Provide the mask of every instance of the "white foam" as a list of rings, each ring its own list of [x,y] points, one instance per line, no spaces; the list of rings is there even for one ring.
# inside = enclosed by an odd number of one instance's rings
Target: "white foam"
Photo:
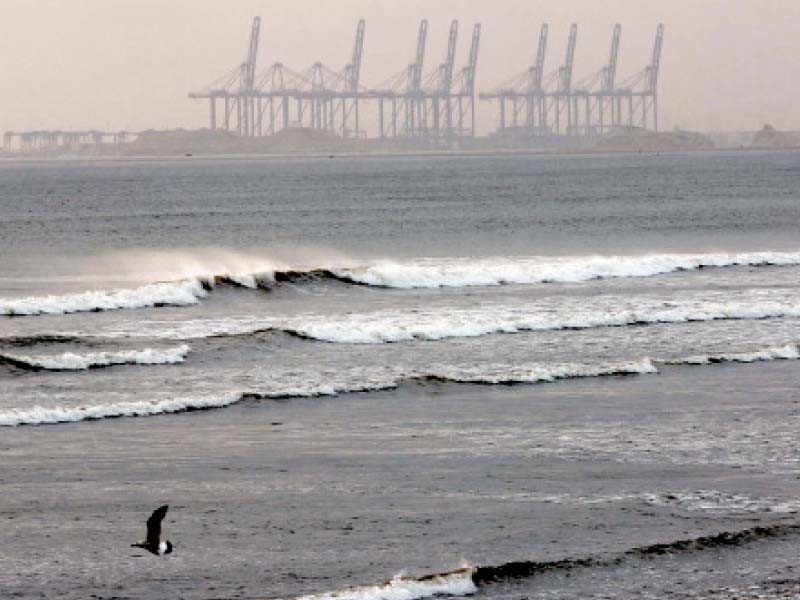
[[[599,278],[644,277],[704,267],[720,267],[744,265],[800,265],[800,252],[757,252],[753,253],[658,254],[636,256],[527,257],[428,259],[407,262],[383,261],[369,265],[332,270],[338,275],[363,284],[403,289],[475,286],[492,286],[506,284],[530,284],[548,282],[581,282]]]
[[[393,389],[406,382],[431,378],[458,383],[493,384],[516,383],[546,383],[564,379],[595,377],[622,374],[650,374],[659,372],[648,358],[635,361],[592,365],[578,363],[511,365],[496,364],[480,365],[433,365],[420,369],[398,367],[373,369],[357,368],[332,372],[265,371],[262,377],[254,373],[255,388],[245,393],[148,401],[134,401],[71,407],[48,407],[40,406],[12,409],[0,413],[0,426],[64,423],[93,419],[134,416],[147,416],[201,409],[222,408],[246,398],[260,399],[307,398]]]
[[[648,357],[637,361],[591,365],[583,364],[539,364],[524,366],[502,365],[483,365],[469,368],[449,367],[434,367],[428,375],[456,382],[496,384],[511,383],[544,383],[565,379],[599,377],[613,375],[655,374],[659,372]]]
[[[433,364],[423,368],[405,368],[401,367],[369,369],[357,368],[332,372],[306,373],[269,371],[262,374],[255,374],[257,385],[256,391],[248,392],[248,396],[265,399],[274,398],[332,396],[346,393],[367,392],[394,389],[406,382],[430,379],[469,384],[507,384],[516,383],[527,384],[546,383],[564,379],[598,377],[617,375],[655,374],[659,372],[649,358],[626,362],[593,364],[568,363],[534,363],[518,365],[504,364],[459,365],[449,364]]]
[[[783,317],[800,317],[800,303],[796,300],[771,300],[749,295],[739,300],[725,301],[710,297],[699,297],[666,303],[658,299],[639,298],[634,306],[623,298],[608,296],[594,298],[591,303],[566,299],[558,304],[525,306],[497,305],[487,304],[478,309],[441,309],[426,311],[378,311],[371,313],[329,316],[310,315],[271,324],[277,328],[284,327],[305,337],[327,342],[357,344],[373,344],[481,336],[486,334],[622,326],[636,324],[674,323],[728,319],[757,319]]]
[[[147,348],[140,350],[134,350],[110,352],[102,352],[78,354],[69,352],[52,356],[6,355],[13,360],[26,363],[34,367],[49,370],[84,370],[94,367],[128,364],[153,365],[160,364],[173,364],[183,362],[190,349],[189,345],[183,345],[171,348]]]
[[[0,315],[23,315],[64,314],[80,312],[143,308],[163,305],[182,306],[196,304],[208,294],[200,280],[194,279],[178,282],[149,284],[142,287],[109,291],[89,291],[77,294],[54,296],[32,297],[17,299],[0,299]]]
[[[360,587],[315,595],[303,596],[299,600],[415,600],[437,596],[462,596],[476,593],[477,589],[472,579],[473,569],[465,569],[448,574],[438,575],[422,579],[416,579],[405,577],[401,575],[396,576],[389,582],[379,585]]]
[[[242,398],[241,394],[229,394],[221,396],[203,396],[191,398],[178,398],[153,401],[135,401],[74,407],[50,407],[36,406],[25,409],[14,409],[0,413],[0,426],[36,425],[74,422],[109,418],[146,416],[225,407],[239,402]]]
[[[794,514],[800,511],[800,500],[781,500],[774,498],[755,498],[750,496],[716,490],[697,490],[695,491],[679,491],[668,494],[650,494],[645,497],[647,502],[654,505],[664,505],[675,504],[684,508],[689,511],[699,511],[717,513],[766,513],[764,512]]]
[[[721,362],[732,362],[747,363],[777,360],[789,360],[800,359],[800,350],[796,344],[786,344],[788,345],[767,348],[749,353],[729,353],[702,355],[695,355],[672,361],[664,361],[673,364],[689,364],[702,365]]]

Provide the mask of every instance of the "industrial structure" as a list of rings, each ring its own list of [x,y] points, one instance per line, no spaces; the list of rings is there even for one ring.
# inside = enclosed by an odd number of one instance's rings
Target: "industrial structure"
[[[256,17],[253,22],[247,56],[244,62],[202,90],[190,93],[189,98],[208,99],[210,108],[210,128],[231,131],[245,137],[272,135],[291,126],[304,127],[336,133],[344,138],[362,136],[359,119],[359,99],[363,90],[360,86],[360,70],[365,31],[365,20],[358,21],[352,59],[343,69],[336,71],[318,61],[302,72],[293,71],[280,62],[275,62],[258,75],[256,71],[260,18]],[[217,119],[218,102],[221,103],[223,119],[221,123]]]
[[[476,135],[475,85],[481,33],[480,23],[474,25],[466,64],[457,72],[455,68],[459,28],[459,21],[451,21],[443,62],[425,72],[428,20],[421,21],[411,64],[373,88],[361,86],[360,75],[366,22],[359,20],[352,58],[343,69],[336,71],[319,62],[298,73],[277,61],[256,77],[255,70],[260,18],[254,19],[247,56],[242,64],[201,91],[188,94],[192,98],[208,99],[210,106],[210,127],[248,136],[271,135],[294,126],[322,130],[346,138],[367,137],[360,118],[360,105],[371,103],[377,116],[377,139],[410,140],[413,144],[450,147]],[[657,84],[664,25],[658,25],[651,60],[642,70],[618,83],[616,74],[622,26],[614,26],[608,62],[598,70],[576,83],[573,79],[578,29],[574,23],[570,28],[563,63],[550,73],[545,73],[549,26],[541,25],[534,64],[524,72],[478,97],[499,107],[499,135],[523,142],[601,135],[620,127],[658,130]],[[217,119],[217,101],[223,104],[223,122]]]
[[[428,20],[422,20],[416,32],[416,43],[410,64],[375,87],[365,86],[361,80],[366,25],[363,19],[357,22],[352,52],[342,68],[332,68],[320,61],[303,70],[294,71],[279,61],[258,69],[261,17],[253,18],[244,61],[202,89],[189,93],[189,97],[209,103],[208,129],[247,138],[274,136],[288,130],[316,131],[332,138],[357,140],[367,138],[404,147],[462,148],[475,146],[477,98],[495,110],[499,127],[490,137],[493,146],[535,146],[603,135],[619,128],[658,131],[658,79],[664,25],[658,24],[651,56],[645,67],[622,81],[617,76],[621,31],[619,23],[613,29],[607,63],[577,82],[573,76],[578,32],[576,23],[569,28],[565,55],[557,68],[547,71],[549,25],[541,25],[533,64],[522,73],[486,92],[476,94],[476,77],[481,39],[481,24],[474,24],[462,68],[457,68],[459,21],[451,21],[443,61],[426,70]],[[86,144],[125,144],[137,136],[130,132],[107,133],[98,131],[35,131],[4,134],[4,147],[26,150]]]
[[[125,144],[137,138],[137,133],[128,131],[108,132],[98,130],[76,131],[52,130],[37,130],[21,132],[6,131],[3,136],[3,147],[10,150],[14,149],[23,152],[40,151],[58,148],[76,148],[89,145],[97,146],[110,144],[115,145]]]
[[[424,69],[428,22],[424,19],[419,26],[416,49],[411,64],[375,88],[367,88],[361,84],[360,76],[365,33],[365,20],[358,21],[351,60],[340,70],[331,69],[320,61],[300,72],[290,69],[280,62],[275,62],[259,74],[255,74],[260,19],[255,17],[245,61],[203,89],[189,94],[189,98],[209,100],[210,128],[232,131],[244,137],[270,135],[294,127],[324,131],[346,138],[362,138],[368,135],[361,122],[361,104],[368,102],[377,107],[377,130],[379,139],[402,138],[436,146],[451,144],[455,139],[475,136],[475,83],[481,28],[479,23],[474,26],[468,58],[464,67],[455,71],[459,22],[451,22],[444,61],[426,73]],[[223,120],[217,119],[218,104],[221,104]]]
[[[663,25],[658,25],[650,63],[640,71],[618,84],[616,77],[621,26],[617,23],[613,30],[608,64],[577,83],[573,83],[574,60],[578,29],[576,24],[571,25],[563,64],[548,75],[544,75],[544,66],[548,40],[548,24],[541,27],[535,62],[529,69],[487,93],[480,94],[481,100],[495,102],[499,105],[500,125],[499,134],[520,139],[555,138],[562,136],[591,136],[604,134],[614,128],[625,127],[658,130],[658,113],[657,86],[663,35]]]
[[[378,130],[380,139],[395,138],[407,138],[434,145],[451,145],[455,139],[475,136],[475,81],[481,30],[480,24],[475,24],[466,65],[456,73],[455,66],[459,22],[455,20],[451,22],[444,61],[423,77],[428,21],[423,19],[419,28],[414,62],[399,73],[376,88],[366,91],[363,98],[378,101]],[[387,116],[387,105],[391,109]]]

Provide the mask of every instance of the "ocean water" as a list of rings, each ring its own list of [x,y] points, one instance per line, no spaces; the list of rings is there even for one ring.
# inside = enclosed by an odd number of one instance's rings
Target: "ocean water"
[[[793,598],[800,595],[800,293],[800,151],[566,156],[495,156],[299,159],[209,159],[0,162],[0,598],[338,598],[409,600],[437,595],[485,598]],[[129,547],[143,537],[146,517],[160,504],[171,505],[163,528],[176,550],[163,558]]]

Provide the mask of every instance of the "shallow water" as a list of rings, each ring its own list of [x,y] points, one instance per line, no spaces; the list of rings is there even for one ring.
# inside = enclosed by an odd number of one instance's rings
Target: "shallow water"
[[[410,598],[440,593],[508,598],[665,597],[788,595],[797,590],[798,401],[800,230],[797,152],[546,157],[136,161],[0,164],[0,513],[7,535],[0,553],[0,597],[251,598],[327,594],[366,585],[362,598]],[[166,558],[142,557],[128,545],[141,537],[148,512],[163,502],[172,505],[164,528],[177,550]]]

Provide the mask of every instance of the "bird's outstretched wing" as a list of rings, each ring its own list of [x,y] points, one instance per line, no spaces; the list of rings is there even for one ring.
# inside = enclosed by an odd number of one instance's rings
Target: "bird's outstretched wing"
[[[147,534],[146,543],[157,547],[160,541],[161,523],[168,510],[168,505],[164,505],[155,510],[147,521]]]

